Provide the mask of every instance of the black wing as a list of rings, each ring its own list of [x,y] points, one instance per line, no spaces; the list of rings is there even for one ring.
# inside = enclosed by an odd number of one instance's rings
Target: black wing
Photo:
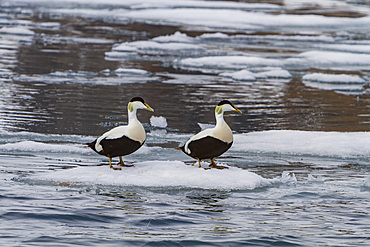
[[[210,136],[206,136],[206,137],[191,141],[188,146],[188,149],[192,152],[189,155],[194,158],[204,159],[217,157],[219,156],[228,150],[231,146],[233,142],[229,143],[224,142],[216,138]]]
[[[145,142],[141,143],[137,141],[131,139],[126,136],[122,136],[122,137],[114,139],[108,139],[104,138],[104,139],[100,141],[100,145],[104,148],[103,149],[99,154],[111,157],[122,156],[130,154],[134,152],[140,148],[144,143]]]

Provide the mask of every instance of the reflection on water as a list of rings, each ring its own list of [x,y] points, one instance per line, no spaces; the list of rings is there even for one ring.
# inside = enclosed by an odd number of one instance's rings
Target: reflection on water
[[[15,35],[6,34],[1,37],[1,89],[2,128],[13,128],[36,132],[59,133],[79,133],[87,135],[97,135],[106,129],[103,124],[109,121],[126,122],[126,104],[133,95],[140,95],[156,109],[155,115],[166,117],[170,128],[182,132],[195,132],[198,128],[197,123],[214,123],[213,108],[222,99],[228,98],[244,111],[243,115],[229,115],[227,120],[235,131],[240,132],[271,129],[294,129],[317,130],[358,131],[367,130],[370,120],[367,111],[370,103],[367,94],[359,95],[342,95],[335,92],[308,87],[303,84],[301,75],[308,71],[293,71],[294,77],[284,83],[276,79],[258,79],[254,81],[236,81],[213,74],[191,73],[174,68],[166,63],[173,55],[136,56],[128,59],[109,60],[105,58],[114,43],[164,35],[173,33],[175,28],[163,26],[161,28],[145,24],[115,24],[103,22],[66,18],[59,26],[45,30],[35,27],[34,35]],[[290,38],[283,33],[263,36],[256,34],[234,38],[227,49],[240,51],[241,47],[257,46],[262,49],[242,52],[264,56],[268,54],[261,48],[274,47],[284,48],[274,56],[280,58],[301,50],[309,38]],[[203,36],[201,43],[210,51],[216,47],[224,49],[232,37],[219,36]],[[121,67],[142,69],[151,72],[151,75],[129,77],[129,75],[101,74],[105,70],[113,71]],[[319,36],[308,42],[331,42],[327,37]],[[183,37],[189,39],[199,34],[183,31]],[[142,122],[148,122],[149,114],[140,113]],[[47,19],[38,19],[38,23],[57,22]]]
[[[276,0],[241,2],[227,1],[107,1],[103,2],[79,0],[60,1],[0,0],[0,154],[1,228],[2,241],[18,245],[66,244],[73,245],[172,245],[256,246],[290,245],[303,246],[314,245],[365,246],[368,239],[369,150],[366,146],[368,133],[344,133],[344,131],[369,131],[369,96],[370,66],[369,5],[363,1],[314,1]],[[135,166],[116,173],[108,168],[107,159],[92,152],[81,145],[115,125],[127,122],[127,103],[134,96],[141,96],[155,109],[154,113],[139,111],[138,116],[148,131],[146,144],[137,152],[124,158]],[[231,100],[244,114],[227,113],[225,118],[235,132],[233,147],[216,161],[230,165],[230,169],[221,171],[205,170],[190,166],[196,161],[171,148],[183,143],[202,126],[215,123],[214,108],[221,99]],[[151,115],[164,117],[168,127],[149,124]],[[313,130],[342,132],[313,132]]]

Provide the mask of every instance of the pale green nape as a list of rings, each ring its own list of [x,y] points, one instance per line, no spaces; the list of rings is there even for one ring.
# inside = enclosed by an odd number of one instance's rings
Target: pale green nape
[[[133,105],[132,107],[132,102],[129,102],[128,106],[128,110],[131,112],[135,111],[134,110]]]
[[[217,114],[221,114],[223,112],[222,107],[223,106],[217,106],[215,110],[215,111]]]

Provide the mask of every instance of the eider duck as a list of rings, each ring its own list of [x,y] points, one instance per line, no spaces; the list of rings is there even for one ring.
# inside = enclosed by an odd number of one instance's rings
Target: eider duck
[[[120,162],[116,165],[125,166],[133,166],[131,165],[125,165],[121,157],[132,153],[139,149],[144,143],[146,138],[145,130],[140,122],[137,118],[137,109],[144,109],[150,111],[155,111],[140,97],[133,97],[128,104],[128,125],[124,126],[118,126],[108,131],[99,137],[91,143],[86,143],[86,145],[96,152],[101,155],[107,156],[109,159],[109,164],[111,169],[117,170],[121,170],[121,168],[116,168],[112,166],[112,158],[119,156]]]
[[[200,161],[204,159],[210,159],[211,161],[210,168],[215,168],[222,169],[228,167],[220,166],[216,165],[213,159],[219,156],[228,150],[231,146],[233,142],[233,136],[232,131],[228,125],[225,121],[223,116],[225,111],[232,111],[240,113],[242,112],[234,106],[230,101],[226,100],[222,100],[215,109],[216,126],[213,128],[207,129],[200,132],[192,137],[186,142],[184,146],[176,148],[178,150],[182,150],[186,154],[198,160],[199,168],[201,168],[201,164]]]

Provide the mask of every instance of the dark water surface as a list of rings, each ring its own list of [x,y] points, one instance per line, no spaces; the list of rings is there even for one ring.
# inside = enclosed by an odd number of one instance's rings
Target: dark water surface
[[[208,1],[181,1],[174,3],[145,1],[117,3],[111,0],[104,4],[82,1],[0,1],[0,245],[5,246],[370,246],[369,188],[370,146],[367,140],[370,118],[370,95],[368,89],[370,74],[369,6],[366,2],[342,1],[301,4],[295,1],[263,1],[262,6],[230,1],[210,6]],[[126,105],[133,96],[142,96],[155,111],[154,115],[166,118],[168,128],[151,123],[151,113],[141,110],[138,115],[149,133],[144,150],[125,159],[136,166],[116,175],[108,168],[106,159],[81,146],[114,126],[127,122]],[[199,179],[189,180],[193,173],[190,159],[172,149],[200,130],[198,123],[215,124],[213,108],[222,99],[231,100],[244,114],[227,114],[226,119],[235,133],[234,147],[218,160],[231,166],[226,176],[216,179],[223,172],[211,174],[199,169]],[[244,70],[254,73],[255,79],[233,77],[226,74]],[[234,11],[225,21],[217,22],[216,16],[224,11]],[[246,17],[246,22],[237,19],[241,12],[267,15]],[[254,63],[238,62],[234,56],[255,58]],[[131,50],[114,50],[124,41]],[[272,24],[264,23],[265,18],[282,17]],[[224,60],[214,64],[215,56],[224,56]],[[251,22],[250,18],[260,18],[261,25]],[[159,41],[158,38],[173,38],[175,42]],[[259,72],[269,72],[273,76],[262,76]],[[281,69],[291,76],[280,76]],[[204,57],[209,60],[189,60]]]

